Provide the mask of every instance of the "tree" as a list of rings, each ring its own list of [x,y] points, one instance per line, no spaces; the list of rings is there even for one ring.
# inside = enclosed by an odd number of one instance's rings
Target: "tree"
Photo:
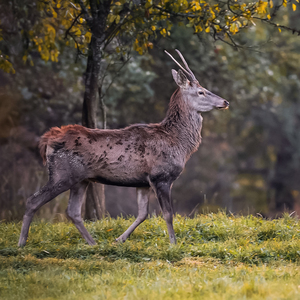
[[[245,29],[252,27],[257,21],[265,23],[278,28],[278,30],[284,29],[300,34],[300,32],[284,24],[275,23],[278,11],[287,6],[288,2],[284,0],[275,5],[272,0],[244,3],[236,1],[188,1],[184,0],[172,1],[128,1],[92,0],[86,1],[80,0],[73,2],[65,0],[52,0],[45,2],[37,1],[22,1],[8,2],[6,8],[12,8],[16,22],[11,22],[2,12],[0,38],[4,40],[0,49],[0,67],[8,72],[14,72],[13,64],[10,60],[7,45],[12,33],[21,34],[23,38],[23,62],[33,63],[31,55],[37,51],[44,60],[58,61],[60,50],[66,47],[76,47],[78,56],[87,56],[87,65],[85,75],[85,89],[82,113],[82,125],[92,128],[96,127],[96,118],[97,96],[102,100],[101,76],[105,76],[101,66],[102,60],[108,57],[127,61],[131,48],[141,54],[147,52],[148,48],[152,48],[154,41],[161,37],[171,36],[171,28],[175,24],[192,28],[196,35],[202,32],[209,34],[214,40],[220,40],[231,45],[237,49],[241,46],[237,43],[235,38],[236,34]],[[95,200],[96,188],[92,184],[89,193]],[[96,210],[100,218],[100,205],[94,200]],[[297,3],[289,3],[294,11]],[[19,17],[23,14],[27,16],[25,20]],[[11,23],[16,24],[11,31]],[[87,207],[87,212],[95,209]],[[93,218],[92,213],[89,213],[88,218]]]

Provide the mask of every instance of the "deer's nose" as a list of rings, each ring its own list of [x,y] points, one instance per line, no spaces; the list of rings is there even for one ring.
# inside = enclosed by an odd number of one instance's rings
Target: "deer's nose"
[[[224,101],[224,105],[225,107],[229,107],[229,102],[225,100]]]

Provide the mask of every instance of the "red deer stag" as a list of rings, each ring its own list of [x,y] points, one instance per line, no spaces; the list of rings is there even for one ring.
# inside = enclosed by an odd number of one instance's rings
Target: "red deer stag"
[[[63,192],[70,189],[70,196],[66,213],[89,245],[96,245],[95,241],[85,228],[81,216],[81,208],[89,182],[99,182],[105,184],[132,187],[137,187],[138,216],[132,225],[120,236],[115,240],[124,242],[139,224],[145,220],[148,214],[148,195],[151,187],[154,191],[160,205],[168,230],[170,242],[177,243],[173,227],[173,215],[171,197],[171,188],[174,181],[178,178],[191,154],[196,151],[201,141],[202,112],[210,111],[214,108],[228,108],[230,103],[207,90],[200,85],[180,52],[176,50],[184,63],[185,68],[166,52],[180,68],[179,71],[172,70],[172,75],[178,87],[172,96],[166,116],[162,122],[157,124],[132,125],[123,129],[111,130],[89,129],[79,125],[70,125],[59,128],[52,128],[41,137],[39,146],[41,155],[48,168],[49,180],[43,188],[28,198],[19,241],[19,246],[25,246],[28,235],[29,227],[35,212],[42,206]]]

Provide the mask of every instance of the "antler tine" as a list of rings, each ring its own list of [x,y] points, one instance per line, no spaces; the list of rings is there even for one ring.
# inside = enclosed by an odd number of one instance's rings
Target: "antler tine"
[[[181,66],[181,64],[175,60],[173,56],[165,50],[164,51],[165,53],[169,55],[174,62],[187,74],[189,78],[190,79],[194,80],[193,76],[191,75],[194,75],[189,73],[191,72],[189,72]]]
[[[181,53],[178,49],[175,49],[175,50],[179,55],[184,64],[186,68],[189,72],[195,82],[197,80],[195,76],[191,70],[190,69],[186,61]]]

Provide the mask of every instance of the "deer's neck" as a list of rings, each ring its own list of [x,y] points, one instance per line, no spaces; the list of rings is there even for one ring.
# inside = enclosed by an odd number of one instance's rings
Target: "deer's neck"
[[[171,134],[173,139],[175,139],[178,145],[185,153],[188,157],[197,150],[201,141],[202,116],[198,113],[189,109],[182,96],[180,89],[178,88],[174,93],[171,98],[169,108],[166,115],[165,119],[161,123],[165,130]]]

